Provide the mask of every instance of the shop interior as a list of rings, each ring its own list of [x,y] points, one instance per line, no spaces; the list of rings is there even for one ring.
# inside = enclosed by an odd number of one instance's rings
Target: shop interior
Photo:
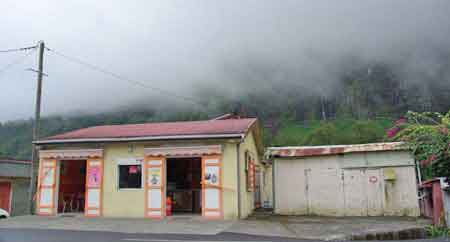
[[[58,213],[83,213],[84,209],[86,185],[86,160],[64,160],[60,162],[59,188],[58,193]]]
[[[167,196],[171,198],[173,210],[172,211],[174,215],[187,214],[200,214],[201,212],[201,157],[195,158],[171,158],[167,159]]]

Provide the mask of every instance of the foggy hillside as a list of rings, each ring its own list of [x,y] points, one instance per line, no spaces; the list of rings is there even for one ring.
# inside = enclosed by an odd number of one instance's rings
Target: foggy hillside
[[[408,110],[447,112],[450,108],[450,2],[445,0],[300,1],[296,0],[276,1],[198,1],[196,5],[189,1],[144,1],[131,4],[120,1],[79,1],[72,3],[49,0],[37,3],[7,0],[2,4],[9,9],[0,16],[3,21],[2,32],[9,37],[0,39],[0,49],[28,46],[43,39],[49,49],[45,51],[43,101],[43,136],[94,125],[204,119],[230,112],[261,118],[265,131],[266,145],[306,145],[383,141],[385,129]],[[0,99],[0,155],[29,157],[33,108],[35,95],[35,74],[24,69],[36,66],[34,52],[23,61],[9,69],[0,69],[2,93]],[[26,53],[1,53],[0,68]],[[37,5],[46,6],[46,11],[38,11]]]

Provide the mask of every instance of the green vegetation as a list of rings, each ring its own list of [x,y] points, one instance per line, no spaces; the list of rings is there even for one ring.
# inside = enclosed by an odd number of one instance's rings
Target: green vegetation
[[[392,126],[392,121],[385,118],[384,119],[368,120],[344,119],[338,119],[330,121],[308,121],[298,122],[290,120],[282,122],[281,126],[277,133],[272,138],[266,137],[267,144],[275,146],[300,145],[324,145],[347,144],[366,143],[383,141],[386,130]]]
[[[422,169],[422,175],[425,180],[434,177],[450,177],[450,111],[444,115],[439,113],[433,112],[415,113],[417,112],[408,112],[404,119],[401,119],[397,121],[395,126],[389,130],[388,135],[394,140],[405,141],[409,145],[415,156],[416,160],[420,161]]]
[[[99,125],[128,124],[150,122],[184,120],[196,120],[208,118],[204,114],[200,113],[184,112],[175,112],[168,114],[162,114],[151,111],[131,111],[125,112],[117,112],[94,115],[84,115],[69,117],[49,117],[42,119],[41,126],[40,136],[45,137],[65,132],[87,127]],[[0,157],[4,156],[25,159],[31,158],[32,124],[32,120],[22,120],[20,121],[12,121],[4,123],[0,123]]]
[[[275,127],[269,127],[262,121],[264,128],[264,137],[265,145],[270,146],[301,145],[349,144],[356,143],[378,142],[383,140],[386,129],[392,126],[392,122],[388,119],[366,120],[344,119],[339,119],[331,121],[321,121],[317,120],[309,121],[298,121],[291,119],[285,119],[277,121]],[[171,116],[161,116],[160,114],[148,111],[130,111],[126,113],[113,113],[97,115],[90,115],[62,118],[64,117],[52,117],[46,118],[42,121],[41,130],[41,136],[44,137],[81,128],[98,125],[137,123],[180,120],[193,120],[208,119],[207,115],[200,113],[175,113]],[[26,159],[30,158],[31,146],[32,120],[22,121],[8,122],[0,125],[0,156],[8,156]]]
[[[200,104],[185,103],[181,106],[156,102],[154,99],[142,100],[141,107],[108,113],[62,117],[46,117],[41,123],[41,137],[95,125],[137,123],[165,121],[201,120],[211,118],[225,113],[234,112],[242,116],[259,118],[264,129],[264,142],[266,146],[351,144],[383,141],[392,138],[385,135],[386,130],[394,125],[393,121],[409,110],[426,111],[432,110],[442,112],[450,109],[450,91],[438,82],[423,80],[420,85],[416,84],[405,85],[403,77],[395,71],[395,67],[381,63],[370,63],[357,59],[343,60],[343,69],[336,74],[336,83],[331,90],[325,90],[321,87],[313,88],[303,84],[314,83],[314,80],[299,80],[294,77],[283,85],[274,80],[280,77],[267,68],[249,70],[251,80],[259,80],[258,84],[248,88],[249,83],[241,82],[242,90],[237,89],[235,95],[230,95],[215,86],[204,85],[195,87],[196,93],[193,94]],[[32,120],[23,120],[0,123],[0,156],[9,156],[26,159],[30,158],[32,125]],[[448,140],[435,136],[441,140],[440,147],[434,146],[431,150],[421,145],[416,151],[426,150],[421,160],[436,152],[438,159],[445,157],[443,147]],[[418,134],[421,129],[423,134],[431,130],[437,135],[439,126],[425,126],[430,124],[421,124],[413,133]],[[448,70],[447,65],[442,65],[442,71]],[[435,161],[432,169],[439,167]]]
[[[426,229],[427,235],[432,238],[446,238],[450,237],[450,229],[445,227],[436,226],[430,225],[431,226],[427,226]]]

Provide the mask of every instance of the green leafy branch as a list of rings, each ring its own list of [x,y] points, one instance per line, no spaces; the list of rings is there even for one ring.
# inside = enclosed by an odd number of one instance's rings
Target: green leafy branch
[[[407,143],[412,151],[416,159],[420,162],[424,177],[426,179],[434,177],[450,177],[450,111],[445,115],[435,112],[428,112],[420,113],[409,111],[401,122],[399,122],[389,131],[388,135],[392,140],[399,141],[403,141]]]

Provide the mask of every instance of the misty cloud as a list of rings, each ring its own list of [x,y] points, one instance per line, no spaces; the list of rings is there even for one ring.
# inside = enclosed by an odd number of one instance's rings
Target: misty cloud
[[[367,1],[273,1],[143,1],[131,3],[122,1],[78,1],[70,3],[59,1],[41,1],[37,2],[5,0],[1,5],[0,30],[3,36],[0,40],[0,49],[28,46],[42,39],[51,48],[94,64],[132,79],[185,96],[196,96],[196,88],[204,86],[214,87],[225,95],[236,99],[250,92],[277,90],[281,85],[293,88],[299,96],[314,93],[325,95],[333,92],[343,60],[348,56],[355,56],[364,61],[375,61],[392,63],[400,67],[399,72],[407,83],[419,83],[425,80],[438,80],[443,83],[450,83],[449,69],[442,66],[441,58],[449,58],[450,42],[450,1],[437,1],[408,0],[402,1],[375,0]],[[45,58],[45,71],[49,76],[44,80],[43,115],[106,111],[133,105],[183,105],[186,101],[127,83],[67,61],[47,51]],[[36,66],[34,54],[22,63],[0,74],[2,93],[0,97],[0,121],[31,117],[33,112],[35,75],[23,69]],[[0,68],[15,59],[21,57],[24,53],[0,54]]]

